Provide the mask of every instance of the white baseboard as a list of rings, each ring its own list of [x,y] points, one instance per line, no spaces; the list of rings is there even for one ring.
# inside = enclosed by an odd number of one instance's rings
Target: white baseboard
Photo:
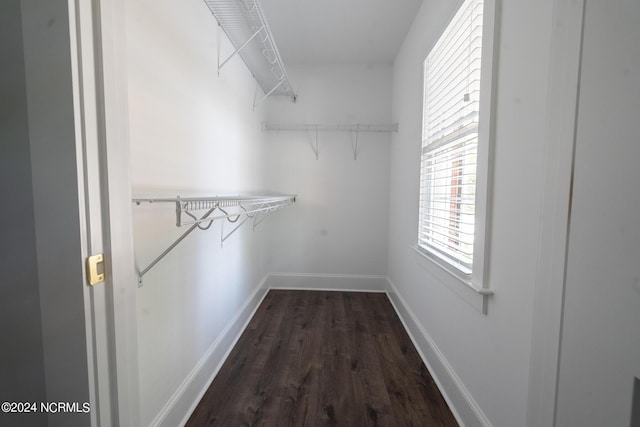
[[[268,276],[267,274],[253,292],[202,357],[151,423],[150,426],[167,427],[183,426],[186,422],[201,399],[243,332],[267,293],[267,289],[265,285]]]
[[[379,292],[385,292],[387,288],[387,276],[363,275],[314,274],[292,273],[279,273],[269,273],[266,284],[267,288],[274,289],[311,290],[340,291]]]
[[[490,422],[470,393],[466,388],[432,338],[421,324],[400,294],[391,279],[387,278],[388,284],[388,289],[387,293],[392,304],[417,350],[428,369],[459,424],[464,427],[492,427]]]

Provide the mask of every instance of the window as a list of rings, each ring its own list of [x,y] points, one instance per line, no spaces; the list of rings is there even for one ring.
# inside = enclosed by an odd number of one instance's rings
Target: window
[[[488,114],[482,108],[488,104],[479,98],[486,88],[490,89],[490,84],[481,84],[481,71],[485,72],[483,53],[483,18],[484,2],[480,0],[465,0],[424,61],[424,85],[418,244],[418,250],[451,271],[457,276],[470,283],[483,253],[482,246],[478,257],[477,245],[484,246],[484,224],[486,199],[488,152],[489,132],[480,133]]]

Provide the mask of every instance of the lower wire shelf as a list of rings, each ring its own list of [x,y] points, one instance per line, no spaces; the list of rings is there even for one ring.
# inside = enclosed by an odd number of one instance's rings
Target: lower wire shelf
[[[258,225],[270,214],[279,209],[294,203],[297,195],[241,195],[237,196],[187,197],[164,198],[146,197],[133,197],[133,202],[137,205],[144,203],[171,203],[175,205],[177,227],[189,225],[190,227],[146,267],[138,272],[138,287],[143,285],[143,276],[150,270],[174,248],[195,229],[206,230],[210,228],[214,221],[224,219],[233,224],[233,228],[225,234],[223,227],[221,231],[221,244],[246,222],[252,218],[254,228]]]

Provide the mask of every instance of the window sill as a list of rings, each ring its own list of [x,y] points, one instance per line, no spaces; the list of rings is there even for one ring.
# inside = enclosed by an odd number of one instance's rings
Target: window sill
[[[478,285],[468,278],[461,275],[441,259],[422,250],[416,245],[410,247],[418,256],[419,264],[430,273],[440,280],[439,281],[450,288],[467,302],[484,314],[487,314],[488,299],[495,293],[492,289]]]

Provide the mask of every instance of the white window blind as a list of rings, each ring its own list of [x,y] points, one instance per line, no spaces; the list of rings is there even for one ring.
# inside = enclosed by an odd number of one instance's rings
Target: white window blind
[[[434,254],[459,270],[463,275],[470,276],[473,259],[478,131],[482,38],[483,0],[466,0],[451,21],[425,60],[424,69],[423,138],[422,143],[420,201],[418,244],[420,248]]]

